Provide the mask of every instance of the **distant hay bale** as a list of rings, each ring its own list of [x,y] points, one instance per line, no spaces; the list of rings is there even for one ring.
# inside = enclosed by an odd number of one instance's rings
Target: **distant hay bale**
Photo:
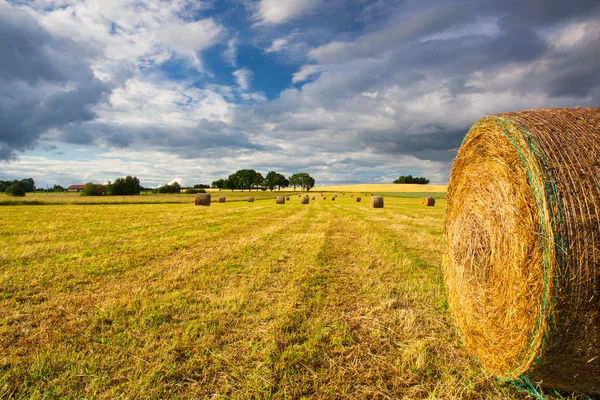
[[[197,193],[195,199],[195,206],[210,206],[211,200],[211,195],[207,193]]]
[[[336,197],[334,196],[330,199],[333,201],[335,201]]]
[[[315,200],[315,196],[312,196],[312,200],[314,201]]]
[[[286,196],[285,200],[288,201],[290,200],[290,197],[288,196]]]
[[[383,208],[384,206],[384,201],[382,196],[372,196],[371,199],[370,204],[371,208]]]
[[[448,187],[444,239],[443,269],[450,311],[466,347],[489,373],[504,380],[531,383],[554,389],[600,395],[600,108],[577,108],[573,109],[539,109],[488,116],[477,121],[468,132],[454,162]]]
[[[225,203],[226,199],[226,197],[222,196],[220,196],[218,200],[220,204],[221,203]]]
[[[247,200],[249,202],[254,202],[254,197],[248,197]]]
[[[326,200],[326,196],[323,196],[323,200]]]
[[[282,196],[276,196],[276,204],[285,204],[285,198]]]
[[[423,204],[427,206],[435,206],[435,199],[433,197],[429,196],[427,197],[425,197],[423,201]]]
[[[301,198],[301,204],[309,204],[309,197],[310,196],[306,195]]]
[[[359,196],[356,197],[356,202],[361,202],[361,197]]]
[[[353,195],[350,195],[351,198],[353,198]]]

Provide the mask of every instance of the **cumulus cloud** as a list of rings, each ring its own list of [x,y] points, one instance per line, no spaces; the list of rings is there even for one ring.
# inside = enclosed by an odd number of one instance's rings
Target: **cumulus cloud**
[[[37,23],[38,22],[27,13],[0,2],[0,84],[0,160],[16,159],[16,151],[23,151],[36,145],[42,133],[49,129],[92,120],[97,117],[94,107],[111,91],[110,85],[96,78],[89,64],[88,57],[94,56],[87,49],[78,45],[69,39],[54,36]]]

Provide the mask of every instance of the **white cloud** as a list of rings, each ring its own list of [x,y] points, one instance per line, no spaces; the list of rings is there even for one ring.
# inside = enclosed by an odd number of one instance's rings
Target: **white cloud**
[[[252,74],[248,69],[243,68],[237,70],[232,73],[235,78],[238,85],[241,90],[244,91],[248,89],[249,87]]]
[[[223,54],[223,56],[226,62],[235,67],[237,67],[237,36],[227,41],[227,47]]]
[[[320,5],[322,1],[320,0],[261,0],[254,18],[259,20],[261,24],[281,24],[298,17],[306,13]]]
[[[264,51],[268,54],[269,53],[275,53],[280,51],[284,48],[285,48],[288,43],[288,39],[286,38],[280,38],[275,40],[274,40],[271,45]]]
[[[292,83],[299,83],[305,81],[322,71],[322,67],[318,65],[303,65],[299,71],[293,74],[292,79]]]

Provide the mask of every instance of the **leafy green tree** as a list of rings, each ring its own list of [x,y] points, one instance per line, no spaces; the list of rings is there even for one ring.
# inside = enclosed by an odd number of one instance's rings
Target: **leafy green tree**
[[[288,179],[283,176],[283,175],[278,173],[276,177],[276,183],[280,191],[283,188],[289,187],[290,185],[290,183]]]
[[[223,179],[219,179],[213,182],[212,182],[211,186],[219,189],[219,191],[224,188],[226,187],[227,181]]]
[[[210,185],[202,184],[196,184],[192,187],[195,189],[203,189],[210,188]]]
[[[392,183],[399,184],[429,184],[429,180],[424,177],[413,177],[412,175],[409,175],[405,176],[401,176]]]
[[[135,177],[128,176],[124,178],[117,178],[114,183],[108,185],[107,192],[112,195],[140,195],[141,186],[138,178]]]
[[[22,186],[21,182],[19,182],[15,181],[15,182],[8,186],[5,190],[5,194],[12,196],[19,197],[24,197],[26,193],[24,188]]]
[[[27,192],[34,192],[35,190],[35,183],[33,179],[34,178],[29,178],[25,179],[22,179],[20,182],[22,188]]]
[[[258,188],[263,188],[265,179],[264,178],[261,173],[257,172],[255,172],[254,181],[253,179],[253,184],[257,191],[260,189]]]
[[[164,185],[156,189],[156,193],[164,194],[167,193],[179,193],[181,192],[181,188],[180,184],[176,181],[170,184]]]
[[[273,189],[277,186],[277,182],[278,174],[274,171],[269,171],[264,179],[263,185],[267,187],[269,190],[273,191]]]
[[[82,196],[102,196],[104,191],[104,186],[102,185],[97,185],[91,182],[87,182],[89,183],[86,183],[84,188],[82,192],[81,193]]]
[[[64,192],[65,190],[63,186],[56,184],[53,187],[53,192]]]
[[[300,181],[299,174],[292,174],[288,179],[289,185],[293,187],[295,192],[297,186],[300,186]]]

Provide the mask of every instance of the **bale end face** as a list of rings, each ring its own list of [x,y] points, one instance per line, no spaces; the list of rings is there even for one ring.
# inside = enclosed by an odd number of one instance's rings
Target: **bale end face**
[[[285,204],[285,198],[282,196],[276,196],[275,201],[276,199],[276,204]]]
[[[429,197],[424,198],[424,205],[429,206],[435,206],[435,199],[433,197],[429,196]]]
[[[218,200],[219,202],[220,203],[225,203],[226,199],[226,197],[222,196],[221,197],[220,196]]]
[[[306,195],[301,198],[301,204],[309,204],[309,197],[310,196]]]
[[[210,206],[211,200],[211,195],[207,193],[197,193],[195,199],[195,206]]]
[[[384,201],[382,196],[373,196],[372,195],[370,204],[371,208],[383,208],[384,206]]]
[[[597,156],[600,152],[600,108],[529,110],[485,117],[475,123],[465,138],[452,168],[447,195],[442,268],[448,295],[449,310],[467,348],[491,375],[508,380],[527,378],[535,385],[561,390],[599,395],[600,389],[600,320],[600,241],[598,235],[600,196],[600,173]]]

